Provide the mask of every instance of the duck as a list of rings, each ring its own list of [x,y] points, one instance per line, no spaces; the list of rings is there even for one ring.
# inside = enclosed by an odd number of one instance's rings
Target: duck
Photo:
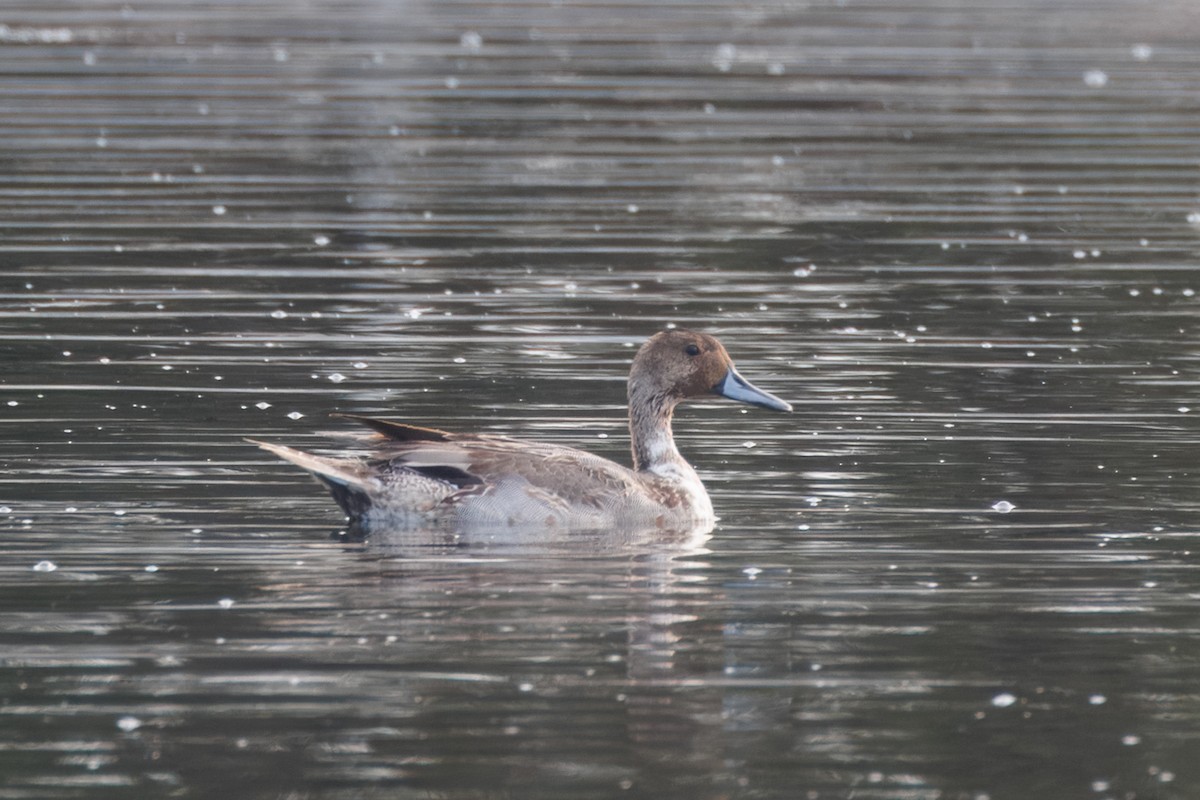
[[[672,413],[681,402],[716,396],[774,411],[790,412],[793,406],[771,393],[756,387],[739,373],[723,344],[712,335],[674,327],[651,336],[638,350],[630,368],[627,389],[632,468],[573,447],[489,434],[455,433],[375,417],[337,414],[374,431],[366,458],[330,458],[251,438],[249,442],[305,470],[325,485],[357,533],[446,525],[468,529],[535,527],[541,529],[656,528],[660,529],[713,528],[716,519],[712,502],[696,471],[681,455],[672,436]]]

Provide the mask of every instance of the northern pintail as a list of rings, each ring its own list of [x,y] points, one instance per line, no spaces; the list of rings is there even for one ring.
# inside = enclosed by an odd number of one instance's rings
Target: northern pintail
[[[677,450],[671,428],[673,410],[681,401],[715,395],[776,411],[792,411],[790,404],[752,385],[739,374],[723,345],[713,336],[680,329],[662,331],[646,341],[634,357],[628,383],[629,422],[633,469],[574,448],[486,434],[458,434],[374,418],[344,415],[377,431],[367,459],[336,459],[321,457],[271,443],[249,441],[310,472],[323,483],[360,532],[444,524],[467,528],[527,526],[571,529],[608,527],[671,528],[711,526],[715,519],[712,503],[696,472]]]

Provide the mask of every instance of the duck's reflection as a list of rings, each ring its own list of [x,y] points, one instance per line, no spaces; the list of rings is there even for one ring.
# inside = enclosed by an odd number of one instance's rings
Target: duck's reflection
[[[380,556],[373,611],[387,614],[399,663],[421,664],[421,677],[399,677],[403,683],[419,684],[420,705],[408,708],[412,694],[400,691],[380,702],[394,702],[419,734],[433,774],[452,769],[481,788],[499,778],[507,787],[560,785],[569,792],[596,781],[652,791],[654,786],[679,788],[695,780],[697,798],[721,792],[711,778],[720,773],[722,693],[706,682],[723,671],[722,620],[712,613],[723,591],[707,578],[711,525],[685,530],[599,530],[514,537],[511,528],[486,536],[446,536],[444,531],[396,531],[372,535],[362,552]],[[463,749],[464,738],[487,745],[486,757]]]

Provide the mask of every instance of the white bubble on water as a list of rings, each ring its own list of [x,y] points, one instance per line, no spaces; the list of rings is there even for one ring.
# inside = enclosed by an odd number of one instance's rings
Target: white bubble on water
[[[265,401],[261,401],[257,403],[256,402],[255,407],[261,410],[265,410],[273,406],[271,404]]]
[[[1007,707],[1011,706],[1017,702],[1016,696],[1007,692],[1006,692],[995,695],[991,700],[992,705],[999,708]]]
[[[131,716],[125,716],[120,718],[116,722],[116,726],[122,731],[126,733],[130,733],[138,729],[143,725],[142,721],[135,717]]]
[[[44,560],[38,562],[32,566],[32,571],[47,573],[56,571],[58,567],[54,562],[48,560]]]
[[[218,204],[213,206],[212,209],[212,214],[219,216],[226,214],[227,210],[226,206]]]
[[[294,420],[299,420],[305,416],[302,412],[294,411],[287,414],[287,418]]]
[[[1153,55],[1153,49],[1149,44],[1139,43],[1131,46],[1131,56],[1138,61],[1148,61]]]
[[[328,380],[335,383],[340,383],[348,379],[341,373],[336,372],[328,375]]]
[[[461,34],[459,42],[461,47],[474,52],[478,52],[482,47],[484,42],[483,38],[478,32],[472,31],[467,31]]]
[[[1083,78],[1085,84],[1090,88],[1102,88],[1106,86],[1109,80],[1107,73],[1098,69],[1093,69],[1085,72]]]

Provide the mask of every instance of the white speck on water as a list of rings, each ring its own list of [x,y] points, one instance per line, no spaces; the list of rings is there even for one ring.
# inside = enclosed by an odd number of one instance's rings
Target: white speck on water
[[[597,434],[597,439],[606,439],[610,436],[606,433],[601,433]]]
[[[265,410],[273,406],[271,404],[265,401],[261,401],[257,403],[256,402],[255,407],[261,410]]]
[[[752,580],[756,578],[763,570],[757,567],[745,567],[742,571],[748,578]]]
[[[234,599],[228,598],[223,598],[217,601],[218,606],[223,609],[228,609],[232,608],[235,603]]]
[[[114,516],[119,516],[117,517],[125,516],[127,512],[123,509],[118,509],[113,511]]]
[[[1128,289],[1128,294],[1132,297],[1138,297],[1141,293],[1139,289],[1134,288],[1129,290]]]
[[[460,85],[460,81],[457,77],[453,76],[448,76],[445,80],[445,84],[446,88],[453,90],[458,89]]]
[[[458,364],[462,364],[466,363],[466,359],[465,358],[460,356],[461,357],[456,357],[453,359],[453,363]]]
[[[331,240],[328,236],[322,235],[318,235],[313,238],[314,243],[318,246],[325,246],[329,244]]]
[[[1135,746],[1141,743],[1141,737],[1137,735],[1124,735],[1121,740],[1122,745],[1127,746]]]
[[[1191,409],[1187,406],[1181,406],[1177,409],[1179,413],[1189,413]]]
[[[627,205],[626,210],[629,214],[637,214],[639,211],[639,205],[631,203]]]
[[[1102,705],[1107,702],[1107,698],[1101,694],[1094,694],[1088,697],[1088,701],[1090,705]]]
[[[1181,291],[1182,296],[1187,297],[1193,297],[1196,293],[1194,289],[1190,288],[1186,288]]]
[[[735,45],[730,43],[720,43],[716,49],[712,61],[713,65],[721,72],[728,72],[732,67],[733,62],[737,55],[737,49]]]
[[[136,730],[142,726],[142,721],[135,717],[131,716],[126,716],[119,718],[116,722],[116,726],[123,732],[130,733]]]
[[[157,573],[159,570],[159,566],[152,564],[144,566],[144,571],[148,573]]]
[[[19,405],[19,401],[13,400],[11,400],[6,402],[9,407],[16,407]]]
[[[299,420],[305,416],[302,412],[294,411],[287,414],[287,418],[294,420]]]
[[[1103,780],[1096,780],[1091,783],[1092,792],[1106,792],[1110,787],[1110,782]]]
[[[13,510],[8,506],[0,506],[0,514],[11,514]]]
[[[33,565],[32,570],[36,572],[42,572],[47,573],[56,571],[58,567],[54,562],[47,560],[42,560]]]
[[[522,683],[517,686],[519,691],[524,692],[530,692],[534,690],[534,685],[530,683]]]
[[[777,62],[773,62],[767,66],[767,74],[774,76],[780,76],[785,74],[785,66],[781,63]]]
[[[1093,69],[1085,72],[1083,78],[1085,84],[1090,88],[1103,88],[1108,84],[1109,76],[1104,71],[1097,69]]]
[[[1014,504],[1006,500],[999,500],[991,506],[992,510],[998,513],[1005,514],[1012,512],[1016,507]]]
[[[106,365],[111,363],[111,359],[108,357],[100,357],[98,360],[99,364]]]
[[[271,312],[270,316],[275,319],[284,319],[288,317],[288,313],[281,309],[277,309]]]
[[[461,34],[459,42],[460,46],[473,52],[477,52],[481,50],[484,42],[483,38],[477,31],[467,31]]]
[[[1131,46],[1131,56],[1138,61],[1148,61],[1153,55],[1153,49],[1149,44],[1139,43]]]
[[[993,348],[993,344],[989,342],[982,342],[981,345],[980,345],[982,349],[991,349]]]
[[[1188,223],[1195,225],[1200,224],[1200,212],[1191,212],[1187,214],[1186,219]]]
[[[1017,702],[1016,696],[1010,693],[1005,692],[996,695],[991,700],[991,704],[996,707],[1002,708],[1011,706]]]
[[[212,212],[214,215],[221,216],[225,214],[227,210],[226,206],[222,205],[214,205],[212,208]]]
[[[352,364],[353,368],[358,369],[365,369],[369,367],[368,363],[361,361],[357,361]]]
[[[335,383],[340,383],[347,380],[346,376],[338,372],[334,372],[328,376],[328,381]]]
[[[715,114],[717,109],[715,105],[711,103],[705,103],[703,107],[703,111],[706,115],[710,115]]]
[[[752,441],[746,441],[742,443],[743,447],[748,449],[756,447],[756,442]]]
[[[1082,259],[1086,257],[1087,253],[1083,249],[1078,249],[1073,251],[1073,257],[1077,259]]]

